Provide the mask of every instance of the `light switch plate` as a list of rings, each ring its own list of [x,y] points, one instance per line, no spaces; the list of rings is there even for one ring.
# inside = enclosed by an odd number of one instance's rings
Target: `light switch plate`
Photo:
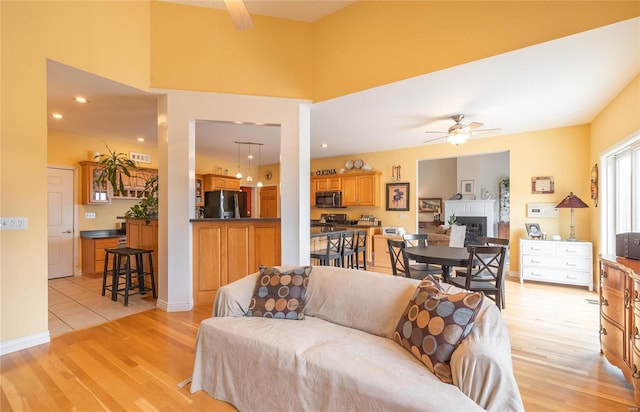
[[[0,230],[27,230],[27,217],[2,217],[0,221]]]
[[[96,219],[96,213],[92,212],[87,212],[89,213],[85,213],[85,219]]]

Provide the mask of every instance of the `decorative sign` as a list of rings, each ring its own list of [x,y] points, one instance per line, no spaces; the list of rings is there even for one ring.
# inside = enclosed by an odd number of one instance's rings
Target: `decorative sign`
[[[336,169],[323,169],[321,170],[317,170],[315,173],[316,176],[322,176],[333,175],[337,174],[337,173]]]
[[[532,177],[532,194],[554,194],[554,178],[550,176],[545,176],[543,177]]]

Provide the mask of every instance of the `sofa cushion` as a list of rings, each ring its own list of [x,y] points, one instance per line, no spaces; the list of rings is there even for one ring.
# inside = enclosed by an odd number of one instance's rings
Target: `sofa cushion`
[[[482,304],[484,296],[481,292],[472,292],[464,291],[452,294],[447,294],[440,291],[435,283],[428,279],[424,279],[417,287],[398,324],[394,336],[394,340],[423,362],[443,382],[452,383],[452,375],[449,362],[454,351],[460,342],[470,333],[475,318]]]
[[[282,271],[276,267],[266,267],[262,266],[260,271],[246,316],[291,319],[296,319],[300,320],[304,318],[304,310],[306,291],[311,271],[311,266],[298,267],[288,270]]]

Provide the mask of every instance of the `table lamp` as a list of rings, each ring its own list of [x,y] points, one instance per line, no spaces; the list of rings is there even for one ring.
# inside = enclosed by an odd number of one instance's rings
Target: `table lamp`
[[[574,195],[572,191],[571,193],[561,201],[555,208],[571,208],[571,218],[570,235],[567,241],[575,241],[578,239],[575,237],[574,214],[574,208],[585,208],[589,207],[581,199]]]

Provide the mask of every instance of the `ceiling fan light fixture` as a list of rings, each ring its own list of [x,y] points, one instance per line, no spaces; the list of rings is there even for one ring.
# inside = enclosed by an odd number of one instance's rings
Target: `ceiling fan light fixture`
[[[468,139],[469,135],[465,133],[456,133],[451,135],[447,136],[447,140],[452,144],[457,145],[462,144]]]

